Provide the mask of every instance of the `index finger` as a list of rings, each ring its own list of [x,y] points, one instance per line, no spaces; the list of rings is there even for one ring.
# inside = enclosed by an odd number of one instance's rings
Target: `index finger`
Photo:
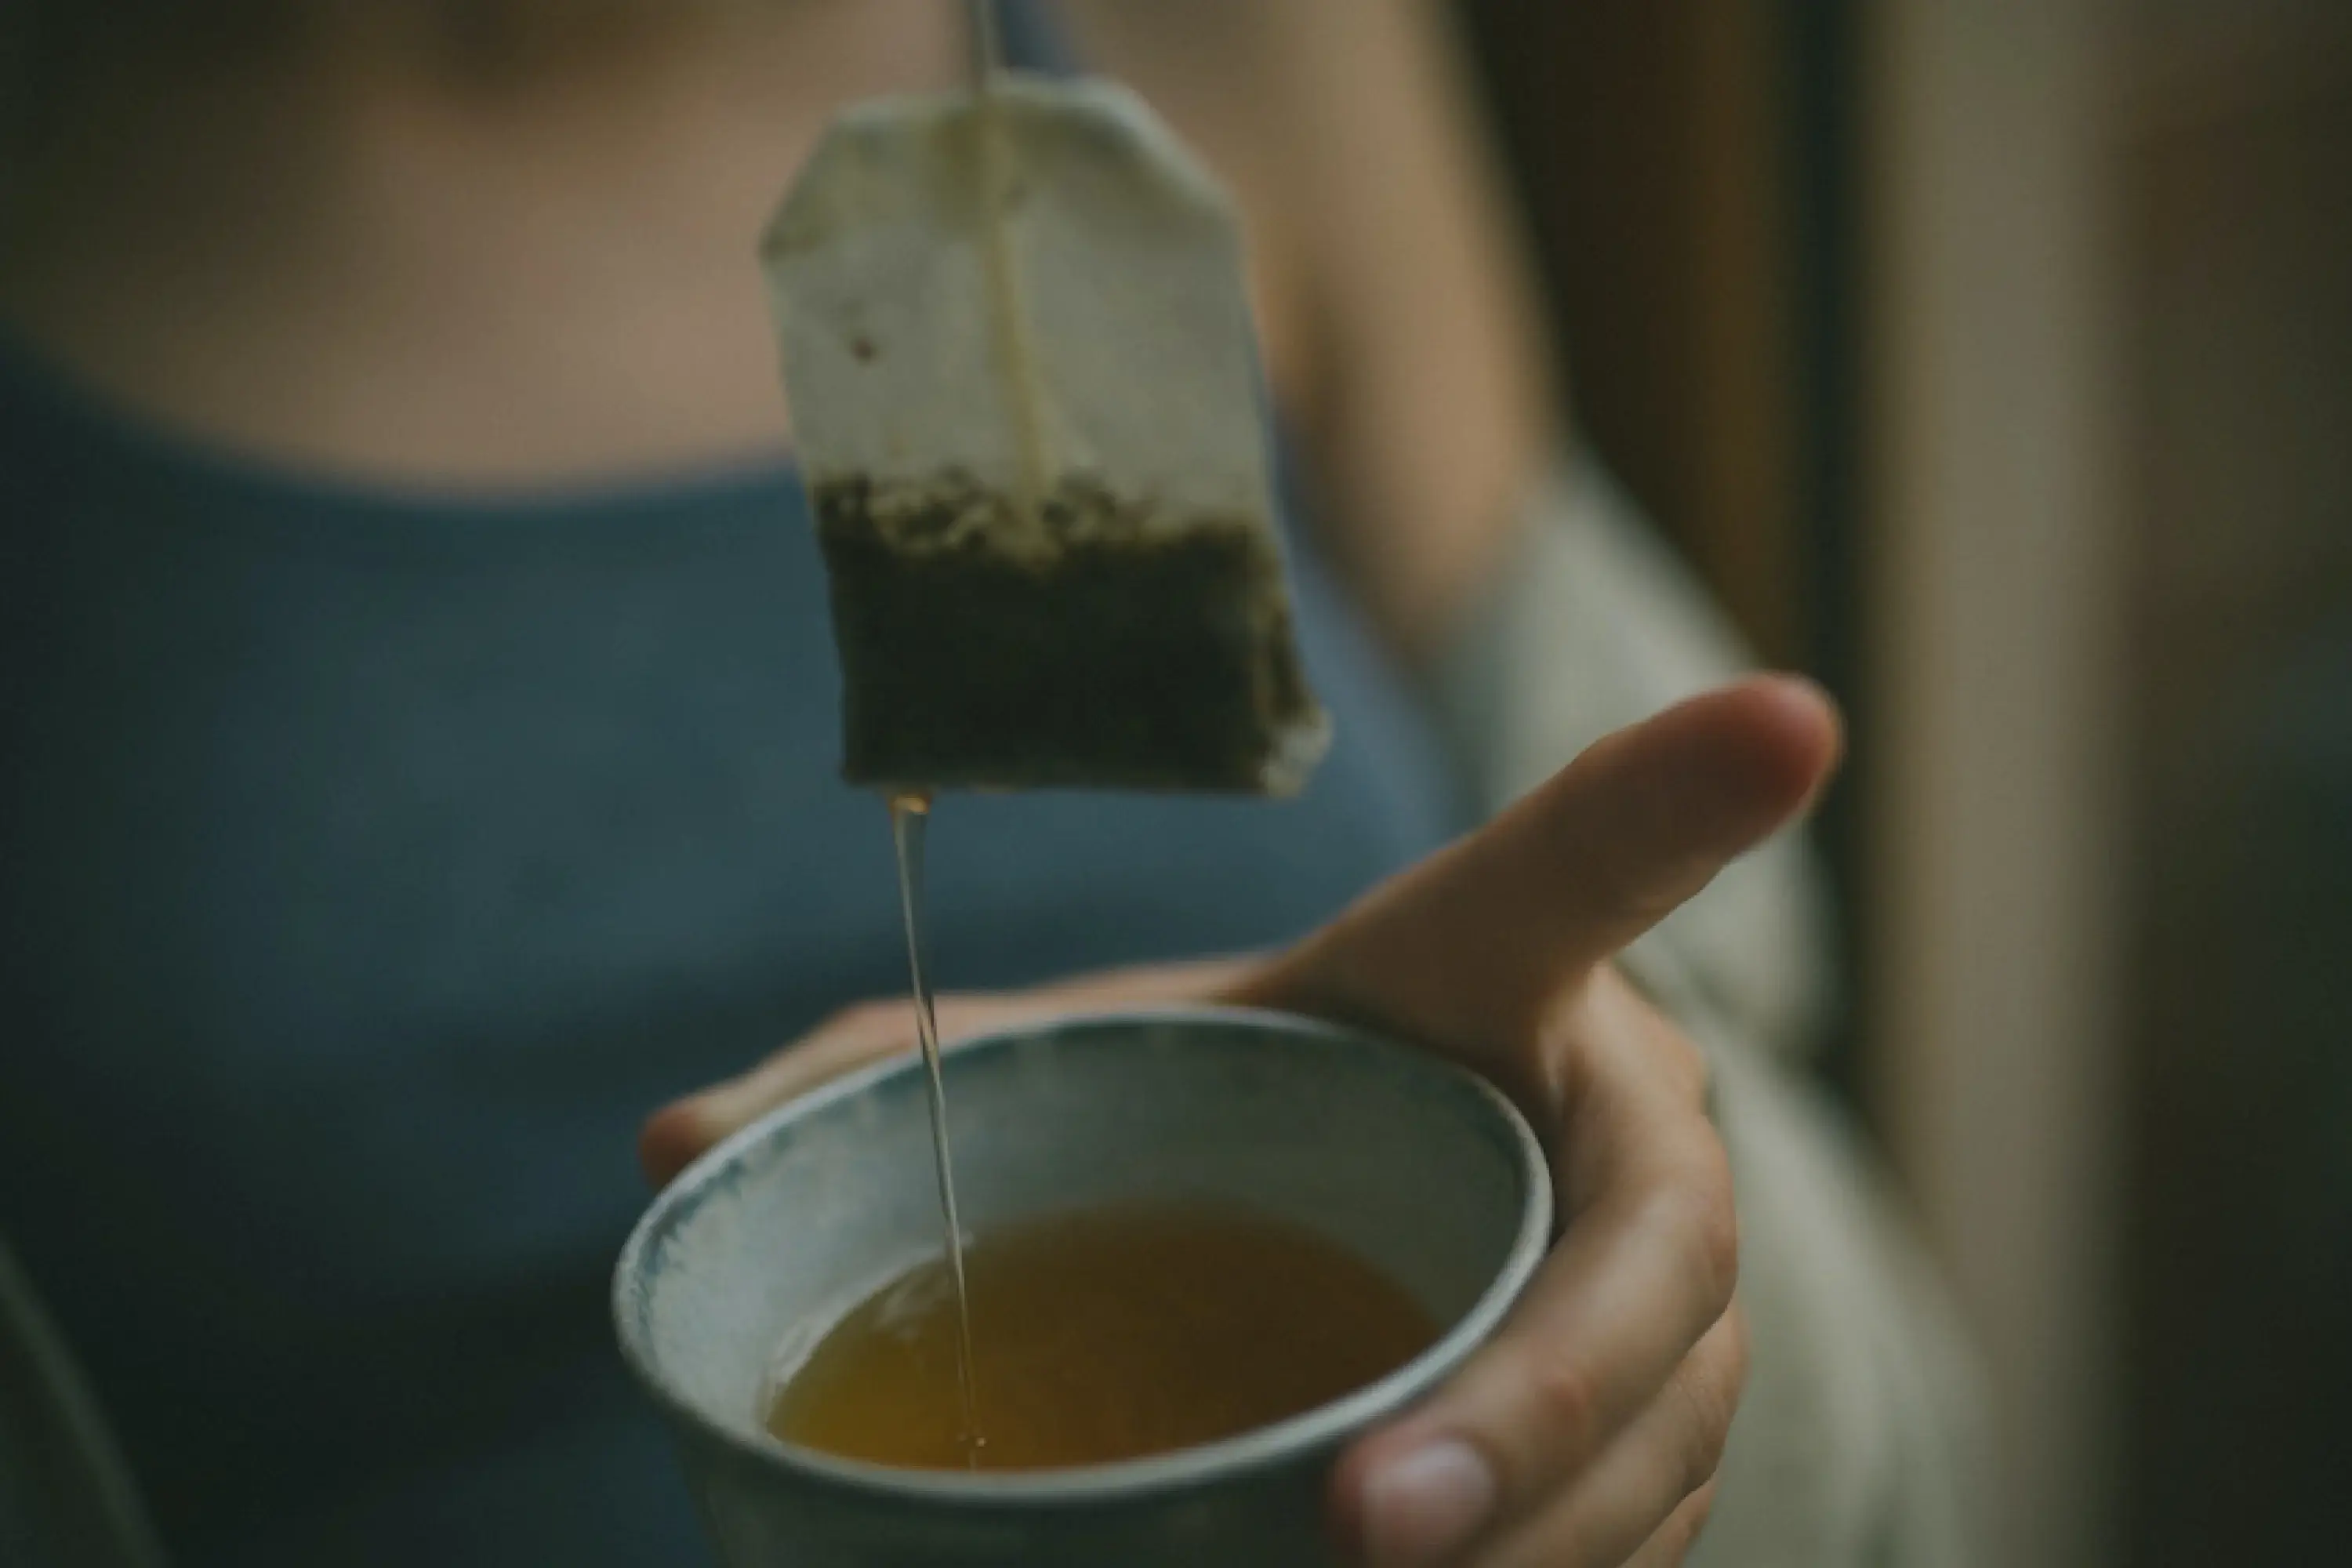
[[[1382,885],[1297,949],[1250,978],[1233,999],[1373,1024],[1454,1055],[1525,1092],[1529,1044],[1549,1010],[1568,989],[1705,886],[1727,862],[1797,816],[1827,780],[1841,745],[1836,711],[1817,687],[1793,677],[1756,677],[1696,698],[1602,740],[1490,824]]]

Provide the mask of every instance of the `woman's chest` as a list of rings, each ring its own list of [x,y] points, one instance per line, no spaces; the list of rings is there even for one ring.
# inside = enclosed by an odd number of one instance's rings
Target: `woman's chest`
[[[289,551],[188,530],[91,528],[26,557],[33,572],[10,656],[30,677],[4,721],[13,766],[0,826],[8,926],[0,1117],[74,1131],[38,1143],[133,1165],[167,1147],[177,1163],[123,1192],[169,1224],[280,1224],[304,1292],[365,1295],[425,1273],[497,1267],[620,1225],[636,1198],[627,1159],[635,1120],[669,1095],[732,1071],[849,1000],[903,988],[905,966],[885,809],[835,778],[839,717],[821,572],[797,517],[777,522],[569,534],[458,554],[395,550]],[[1067,795],[943,801],[931,833],[933,953],[945,987],[1009,986],[1092,965],[1271,943],[1299,932],[1446,830],[1443,791],[1403,710],[1318,582],[1302,588],[1302,631],[1342,738],[1308,797],[1294,803]],[[74,1169],[9,1170],[5,1184],[80,1180]],[[319,1201],[254,1203],[293,1184]],[[390,1246],[350,1247],[352,1219]]]

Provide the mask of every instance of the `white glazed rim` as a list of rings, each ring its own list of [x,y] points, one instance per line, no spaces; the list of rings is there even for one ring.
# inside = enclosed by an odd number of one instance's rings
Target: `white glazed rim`
[[[641,1216],[616,1261],[612,1297],[618,1343],[632,1374],[670,1416],[751,1462],[878,1498],[945,1506],[1097,1504],[1181,1491],[1259,1469],[1349,1435],[1405,1405],[1445,1378],[1493,1333],[1534,1274],[1549,1247],[1552,1219],[1550,1173],[1541,1144],[1517,1108],[1484,1079],[1429,1053],[1323,1020],[1264,1009],[1193,1005],[1086,1012],[974,1035],[949,1047],[954,1052],[1006,1047],[1043,1032],[1173,1021],[1237,1025],[1277,1037],[1309,1035],[1413,1060],[1417,1069],[1452,1078],[1473,1091],[1507,1133],[1517,1158],[1523,1194],[1517,1231],[1486,1289],[1432,1346],[1394,1372],[1329,1404],[1233,1437],[1169,1453],[1094,1466],[1034,1471],[967,1473],[897,1468],[848,1459],[740,1428],[678,1394],[661,1376],[635,1309],[629,1284],[642,1272],[644,1254],[669,1227],[675,1211],[695,1201],[715,1175],[782,1123],[805,1117],[895,1074],[921,1071],[919,1061],[905,1056],[859,1069],[764,1115],[716,1145],[672,1182]]]

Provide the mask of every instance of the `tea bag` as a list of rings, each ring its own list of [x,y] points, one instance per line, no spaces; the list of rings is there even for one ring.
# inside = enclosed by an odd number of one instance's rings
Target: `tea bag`
[[[988,72],[974,92],[860,103],[838,116],[767,231],[762,248],[798,450],[827,566],[845,689],[845,775],[884,789],[1084,787],[1295,793],[1326,747],[1328,724],[1301,673],[1272,504],[1265,411],[1235,219],[1217,185],[1135,96],[1113,85]]]

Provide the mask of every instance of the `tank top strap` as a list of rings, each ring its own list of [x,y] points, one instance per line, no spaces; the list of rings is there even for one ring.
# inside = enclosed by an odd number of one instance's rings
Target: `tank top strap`
[[[996,11],[1006,65],[1017,69],[1058,77],[1078,74],[1084,64],[1057,9],[1047,0],[986,0]]]

